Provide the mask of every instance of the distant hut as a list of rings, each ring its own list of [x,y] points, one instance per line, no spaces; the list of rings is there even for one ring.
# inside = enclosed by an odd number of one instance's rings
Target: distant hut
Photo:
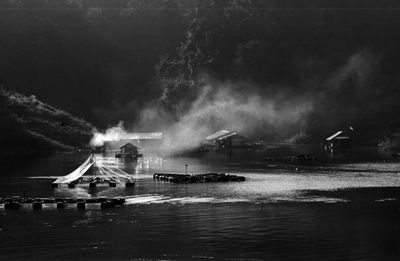
[[[351,147],[351,137],[342,131],[339,131],[325,139],[326,143],[325,149],[347,149]]]
[[[141,150],[141,148],[132,144],[133,143],[126,143],[126,144],[120,147],[120,153],[115,155],[117,158],[124,157],[136,157],[141,156],[143,155],[139,153],[139,150]]]
[[[249,143],[249,139],[245,137],[234,132],[229,131],[225,130],[220,130],[215,133],[210,135],[206,137],[206,143],[221,148],[246,147]]]
[[[230,131],[226,130],[221,130],[219,131],[218,131],[206,137],[206,142],[210,144],[214,144],[218,138],[226,135],[230,133]]]
[[[136,146],[131,143],[126,143],[126,144],[120,147],[120,153],[123,154],[137,154],[139,151],[139,147]]]

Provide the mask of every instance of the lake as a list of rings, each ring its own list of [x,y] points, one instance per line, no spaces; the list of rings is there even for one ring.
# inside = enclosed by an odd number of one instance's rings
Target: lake
[[[127,196],[125,206],[101,210],[78,210],[74,209],[48,210],[0,210],[0,260],[56,260],[60,259],[133,260],[375,260],[398,260],[400,256],[400,173],[400,160],[387,153],[380,153],[374,148],[358,148],[351,151],[329,152],[318,146],[271,146],[261,150],[210,151],[206,154],[194,154],[190,156],[161,156],[151,152],[136,161],[126,161],[114,158],[112,153],[95,157],[108,158],[136,179],[135,187],[59,188],[51,189],[51,182],[75,169],[87,158],[88,153],[77,153],[57,154],[49,157],[23,160],[0,160],[0,195],[26,195],[32,197],[65,197]],[[215,172],[226,172],[247,177],[246,182],[187,184],[166,183],[154,181],[152,175],[156,172],[186,172],[186,163],[188,173]],[[297,154],[314,155],[317,159],[306,161],[291,161],[284,158]]]

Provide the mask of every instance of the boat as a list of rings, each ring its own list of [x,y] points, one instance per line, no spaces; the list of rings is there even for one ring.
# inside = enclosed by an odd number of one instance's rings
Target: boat
[[[76,169],[72,172],[65,176],[59,178],[52,183],[52,187],[56,188],[60,186],[65,185],[70,188],[74,188],[76,186],[84,186],[95,187],[99,185],[107,185],[110,187],[115,187],[119,184],[123,184],[127,187],[133,186],[135,181],[131,175],[122,170],[117,167],[119,166],[115,164],[115,160],[110,160],[106,158],[102,158],[98,159],[92,154]]]

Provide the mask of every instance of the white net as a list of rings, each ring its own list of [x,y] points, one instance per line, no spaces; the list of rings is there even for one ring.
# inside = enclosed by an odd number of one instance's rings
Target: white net
[[[69,174],[65,176],[59,178],[55,181],[52,183],[70,183],[77,180],[78,179],[87,172],[94,163],[92,155],[90,156],[89,156],[87,160],[75,170]]]
[[[106,159],[100,160],[95,159],[92,154],[86,161],[75,170],[69,174],[65,176],[59,178],[52,183],[62,184],[75,182],[79,180],[84,180],[85,176],[89,181],[91,180],[113,182],[132,182],[133,180],[132,176],[119,168],[113,164],[110,164],[109,160]],[[96,168],[96,173],[95,180],[93,176],[84,175],[92,168]],[[95,171],[91,171],[92,173]]]
[[[129,180],[133,177],[131,175],[116,167],[113,167],[109,165],[103,164],[102,162],[98,161],[95,163],[99,170],[102,175],[114,178],[121,180],[121,179],[124,180],[130,179]]]

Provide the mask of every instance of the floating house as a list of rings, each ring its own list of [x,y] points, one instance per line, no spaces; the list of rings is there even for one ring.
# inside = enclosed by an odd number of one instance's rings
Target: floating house
[[[138,154],[139,150],[139,147],[136,146],[130,143],[128,143],[120,147],[120,152],[126,154]]]
[[[215,133],[210,135],[206,137],[205,142],[208,145],[215,146],[219,148],[230,148],[241,147],[245,147],[249,146],[249,140],[248,138],[238,134],[238,133],[226,130],[220,130]]]
[[[142,153],[139,152],[143,149],[139,147],[134,145],[131,143],[126,143],[126,144],[120,147],[120,153],[116,154],[116,157],[119,158],[136,158],[142,156]]]
[[[347,134],[343,131],[339,131],[325,139],[326,143],[325,148],[328,149],[349,149],[351,146],[351,136]]]

